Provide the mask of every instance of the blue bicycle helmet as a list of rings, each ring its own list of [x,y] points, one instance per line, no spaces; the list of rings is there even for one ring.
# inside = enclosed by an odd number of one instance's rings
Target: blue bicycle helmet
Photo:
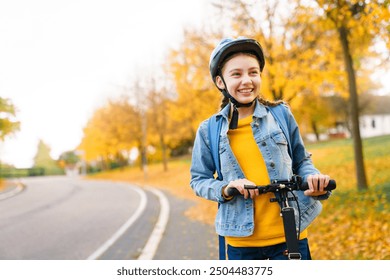
[[[244,53],[250,53],[255,55],[259,62],[261,72],[265,65],[264,53],[260,44],[256,40],[244,37],[240,37],[236,39],[228,38],[221,40],[211,54],[209,63],[210,71],[212,78],[215,84],[216,75],[218,76],[221,69],[220,68],[224,61],[233,54],[241,52]]]

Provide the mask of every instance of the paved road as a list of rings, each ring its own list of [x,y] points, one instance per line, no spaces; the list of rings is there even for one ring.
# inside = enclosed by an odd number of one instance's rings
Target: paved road
[[[217,240],[212,227],[201,223],[188,220],[184,215],[184,211],[191,206],[191,202],[179,199],[163,192],[161,194],[167,201],[168,208],[161,204],[161,197],[157,196],[154,190],[149,189],[143,190],[129,184],[100,181],[92,181],[66,177],[38,177],[23,180],[27,188],[13,196],[0,201],[0,259],[111,259],[115,260],[126,259],[137,259],[145,254],[145,249],[153,238],[156,251],[151,256],[155,259],[216,259],[216,244]],[[163,223],[161,217],[162,211],[169,214]]]

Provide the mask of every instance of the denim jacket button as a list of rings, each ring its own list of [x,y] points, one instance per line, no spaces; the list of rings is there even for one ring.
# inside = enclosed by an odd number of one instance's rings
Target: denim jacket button
[[[275,163],[273,162],[271,162],[270,165],[273,169],[275,167]]]
[[[266,146],[267,145],[266,142],[262,142],[262,146]]]

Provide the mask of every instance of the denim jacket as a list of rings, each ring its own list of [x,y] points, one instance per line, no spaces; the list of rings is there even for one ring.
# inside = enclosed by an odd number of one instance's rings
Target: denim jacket
[[[230,200],[225,200],[222,195],[222,188],[233,180],[245,178],[243,173],[229,145],[228,131],[230,106],[228,105],[216,115],[223,118],[219,148],[221,170],[223,177],[222,182],[214,178],[215,168],[210,149],[210,145],[208,137],[208,119],[202,122],[198,129],[193,148],[191,170],[191,180],[190,185],[198,196],[220,203],[215,221],[216,230],[219,235],[239,237],[250,236],[254,229],[254,219],[253,200],[237,196]],[[288,120],[291,143],[293,154],[293,162],[288,154],[288,146],[286,138],[267,107],[257,101],[251,125],[255,140],[264,158],[269,176],[271,180],[280,179],[290,179],[293,174],[302,176],[305,182],[308,175],[320,173],[313,165],[309,154],[305,148],[296,122],[290,110],[288,110],[289,120]],[[295,210],[296,225],[300,225],[301,232],[321,213],[322,206],[319,200],[327,199],[331,193],[316,197],[305,196],[302,191],[295,191],[295,195],[298,199],[299,207],[295,201],[291,203]],[[300,212],[299,216],[298,207]]]

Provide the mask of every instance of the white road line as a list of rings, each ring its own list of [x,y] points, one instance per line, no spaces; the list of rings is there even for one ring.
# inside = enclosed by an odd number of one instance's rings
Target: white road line
[[[159,198],[160,206],[161,206],[160,213],[158,220],[145,246],[142,251],[140,257],[139,255],[138,260],[152,260],[156,252],[158,247],[166,228],[167,222],[168,224],[170,208],[168,200],[164,194],[160,191],[156,189],[152,188],[147,188],[152,192]]]
[[[136,191],[140,197],[140,203],[136,211],[135,212],[126,223],[122,225],[122,226],[117,232],[100,247],[92,254],[86,259],[89,260],[94,260],[98,258],[100,256],[110,247],[123,235],[126,230],[132,226],[134,222],[138,219],[145,209],[146,208],[147,200],[146,192],[139,188],[134,187],[134,191]]]
[[[7,199],[14,196],[23,191],[25,187],[24,184],[20,183],[16,183],[16,187],[10,191],[7,191],[3,193],[0,193],[0,201],[3,200]]]

